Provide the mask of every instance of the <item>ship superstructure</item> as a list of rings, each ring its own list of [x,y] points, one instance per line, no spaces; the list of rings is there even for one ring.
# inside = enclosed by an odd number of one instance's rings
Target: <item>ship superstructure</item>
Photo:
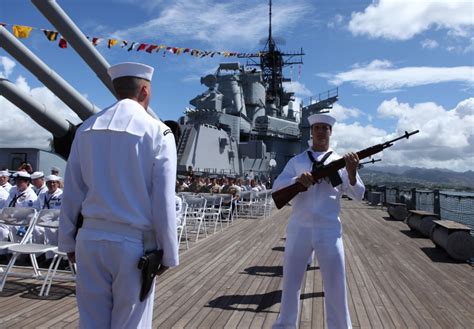
[[[338,97],[337,89],[328,92],[326,98],[322,95],[305,107],[294,98],[294,93],[285,90],[284,83],[292,81],[283,75],[283,67],[303,64],[302,58],[304,54],[302,49],[298,52],[290,53],[282,52],[278,47],[272,35],[272,2],[269,0],[269,33],[264,49],[257,54],[239,56],[248,60],[245,65],[237,62],[231,63],[221,63],[215,73],[201,78],[201,83],[208,87],[207,91],[191,100],[192,108],[187,108],[180,121],[183,131],[178,147],[178,171],[185,172],[190,166],[196,171],[212,173],[245,175],[249,172],[258,173],[262,176],[275,176],[281,171],[288,160],[307,146],[306,142],[309,137],[309,127],[304,123],[307,116],[331,108]]]

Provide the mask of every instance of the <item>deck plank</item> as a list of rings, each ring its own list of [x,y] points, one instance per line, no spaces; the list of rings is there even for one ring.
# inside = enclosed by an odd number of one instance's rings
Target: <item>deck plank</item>
[[[474,288],[473,271],[471,265],[451,260],[443,250],[436,248],[431,241],[410,230],[403,222],[390,220],[385,209],[343,200],[341,218],[343,225],[350,312],[354,328],[431,328],[474,327],[473,302]],[[286,207],[266,219],[239,219],[232,225],[195,243],[191,242],[189,251],[181,248],[181,266],[166,273],[157,281],[153,327],[164,328],[270,328],[280,309],[282,270],[285,230],[291,208]],[[40,298],[35,295],[41,285],[41,281],[13,278],[8,278],[4,293],[0,293],[0,328],[69,328],[78,326],[78,315],[74,293],[74,283],[63,283],[53,286],[50,298]],[[326,328],[322,277],[316,260],[306,273],[302,288],[300,328]]]

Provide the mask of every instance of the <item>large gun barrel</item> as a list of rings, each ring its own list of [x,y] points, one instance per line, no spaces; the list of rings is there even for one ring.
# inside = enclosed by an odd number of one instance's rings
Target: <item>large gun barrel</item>
[[[116,96],[112,82],[106,70],[111,66],[103,57],[64,11],[56,2],[55,0],[32,0],[32,2],[37,8],[61,34],[76,51],[86,63],[91,68],[106,87]],[[147,111],[152,117],[158,118],[151,108],[149,107]]]
[[[32,0],[32,2],[37,8],[61,34],[91,68],[106,87],[115,95],[115,92],[107,70],[110,65],[101,55],[70,18],[54,0]]]
[[[13,83],[6,79],[0,78],[0,94],[22,110],[41,126],[53,134],[54,138],[54,142],[55,152],[66,158],[68,157],[70,149],[71,142],[74,136],[75,130],[75,126],[59,116],[34,99],[29,95],[14,85]]]
[[[83,120],[87,120],[86,119],[99,111],[99,109],[78,92],[61,77],[18,40],[2,26],[0,26],[0,44],[10,55],[16,59],[31,72],[47,87],[55,94],[79,116]]]

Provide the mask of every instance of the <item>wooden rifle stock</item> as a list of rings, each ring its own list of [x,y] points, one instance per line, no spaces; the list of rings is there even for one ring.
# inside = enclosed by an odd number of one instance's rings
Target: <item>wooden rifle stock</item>
[[[272,197],[277,208],[280,209],[295,197],[298,193],[306,191],[307,189],[304,185],[296,181],[295,183],[279,190],[272,192]],[[357,152],[359,160],[366,158],[381,151],[386,148],[392,146],[394,142],[404,138],[408,138],[410,136],[419,132],[419,129],[410,133],[406,132],[403,136],[397,138],[390,141],[375,145]],[[344,158],[340,158],[318,169],[316,172],[312,172],[313,180],[315,182],[322,178],[330,176],[336,172],[336,171],[345,167],[345,162]]]

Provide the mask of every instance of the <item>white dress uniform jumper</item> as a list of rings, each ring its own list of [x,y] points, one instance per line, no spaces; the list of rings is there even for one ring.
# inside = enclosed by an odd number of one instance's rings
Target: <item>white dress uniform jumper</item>
[[[66,170],[59,233],[59,250],[66,252],[76,252],[77,269],[76,292],[80,318],[79,328],[151,328],[154,294],[153,289],[145,301],[140,302],[141,272],[136,266],[144,251],[143,232],[153,232],[156,244],[163,252],[162,264],[169,267],[178,266],[177,232],[175,210],[176,154],[174,137],[169,128],[161,122],[151,117],[139,103],[130,99],[123,99],[85,121],[78,130],[72,146]],[[75,240],[76,222],[79,212],[84,216],[84,222]],[[120,74],[127,76],[126,70],[113,73],[109,72],[113,80]]]
[[[0,210],[4,208],[7,200],[9,197],[9,193],[4,189],[0,187]]]
[[[323,282],[326,320],[329,328],[351,328],[351,323],[347,300],[345,273],[344,253],[342,237],[342,228],[339,216],[340,208],[340,199],[343,193],[356,200],[362,200],[365,188],[358,174],[356,185],[350,185],[347,172],[345,168],[338,171],[343,183],[334,188],[328,180],[324,179],[308,188],[306,192],[299,193],[292,201],[292,211],[287,228],[283,270],[283,290],[280,314],[272,328],[296,328],[299,310],[301,286],[310,255],[314,251],[320,266]],[[321,161],[325,154],[333,151],[330,149],[326,152],[314,152],[310,147],[308,150],[292,158],[275,181],[273,187],[275,191],[294,183],[303,172],[311,172],[312,162],[308,153],[317,161]],[[324,162],[325,164],[341,158],[332,152]]]
[[[2,188],[8,192],[10,192],[10,191],[12,187],[12,185],[8,182],[5,183],[5,184],[0,187]]]
[[[35,208],[39,211],[46,209],[60,209],[62,204],[62,197],[63,191],[59,188],[53,193],[51,193],[47,190],[40,193],[37,200]],[[37,243],[44,243],[53,245],[57,245],[58,241],[57,232],[57,228],[47,228],[43,227],[35,226],[33,233],[33,240]],[[52,252],[48,252],[46,257],[47,259],[51,258],[54,254]]]
[[[5,203],[5,207],[31,208],[35,207],[37,196],[33,190],[30,185],[23,191],[19,191],[17,186],[13,186],[10,191],[9,196]],[[10,227],[6,225],[0,225],[0,240],[8,240],[8,233],[10,229],[14,235],[17,234],[18,231],[16,227]]]

